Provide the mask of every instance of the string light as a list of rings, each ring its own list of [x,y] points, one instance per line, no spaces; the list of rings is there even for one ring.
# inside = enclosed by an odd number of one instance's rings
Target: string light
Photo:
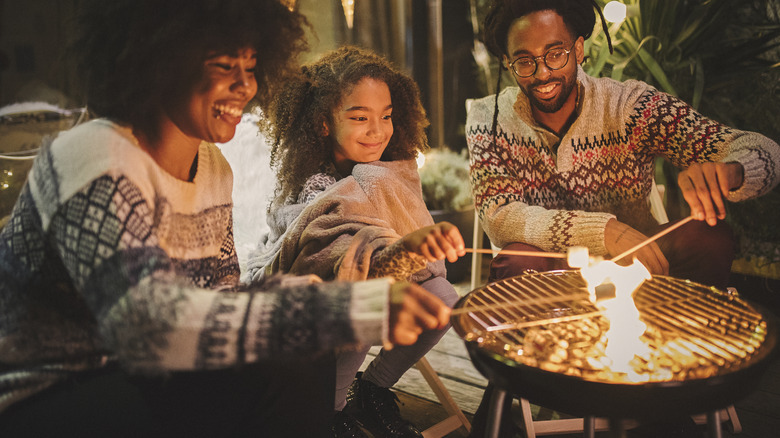
[[[348,28],[351,29],[353,28],[354,12],[354,0],[342,0],[342,4],[347,24]]]
[[[282,3],[287,6],[290,11],[294,11],[296,6],[297,0],[282,0]]]
[[[613,23],[617,22],[621,22],[626,19],[627,15],[627,6],[619,1],[611,1],[604,6],[603,12],[604,18],[608,21]]]

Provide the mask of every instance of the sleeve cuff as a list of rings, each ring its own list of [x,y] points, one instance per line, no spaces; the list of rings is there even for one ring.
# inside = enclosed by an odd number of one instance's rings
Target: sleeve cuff
[[[350,317],[353,330],[357,341],[366,346],[378,345],[389,338],[389,296],[391,280],[382,278],[353,283],[350,307]]]

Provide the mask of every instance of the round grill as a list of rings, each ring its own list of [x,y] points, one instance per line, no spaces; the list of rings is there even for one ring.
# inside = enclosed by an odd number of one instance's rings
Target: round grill
[[[609,359],[604,354],[605,340],[603,335],[610,324],[598,307],[590,301],[585,281],[577,271],[556,271],[523,275],[490,284],[471,292],[456,304],[453,319],[453,327],[464,340],[474,365],[494,383],[537,403],[573,414],[633,417],[646,411],[648,403],[658,402],[667,408],[655,411],[660,415],[670,411],[696,413],[729,405],[735,398],[745,396],[758,382],[758,372],[774,348],[776,326],[756,308],[736,295],[685,280],[657,275],[641,285],[633,296],[641,319],[648,327],[641,339],[650,348],[630,362],[634,375],[612,369]]]

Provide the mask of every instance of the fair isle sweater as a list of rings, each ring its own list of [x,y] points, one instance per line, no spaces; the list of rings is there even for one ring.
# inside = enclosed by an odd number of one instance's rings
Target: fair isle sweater
[[[524,242],[548,251],[563,251],[572,246],[586,246],[593,255],[605,255],[604,231],[607,221],[614,217],[646,234],[657,223],[652,217],[647,200],[653,184],[654,158],[661,155],[679,168],[685,168],[695,162],[740,162],[744,168],[744,183],[726,197],[730,201],[740,201],[765,194],[775,186],[780,178],[780,146],[760,134],[733,129],[702,116],[685,103],[640,81],[630,80],[622,83],[606,78],[592,78],[579,68],[578,77],[580,97],[577,109],[578,115],[562,138],[535,122],[527,97],[516,87],[505,88],[499,95],[499,109],[496,147],[492,146],[491,132],[495,101],[495,94],[473,102],[467,117],[467,137],[471,163],[470,174],[476,204],[486,232],[493,244],[502,247],[511,242]]]
[[[104,120],[94,120],[67,131],[42,148],[10,219],[0,234],[0,410],[78,372],[94,370],[114,361],[134,372],[153,373],[226,367],[261,360],[270,356],[302,354],[361,343],[367,345],[379,342],[386,323],[387,282],[312,284],[284,288],[276,278],[253,290],[236,288],[239,270],[233,241],[231,203],[232,176],[229,166],[215,145],[203,142],[199,147],[196,172],[193,182],[179,181],[161,169],[138,145],[130,130]]]

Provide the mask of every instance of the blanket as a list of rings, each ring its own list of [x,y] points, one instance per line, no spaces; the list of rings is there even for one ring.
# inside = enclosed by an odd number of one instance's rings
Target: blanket
[[[357,281],[367,279],[372,256],[396,242],[403,236],[422,227],[434,224],[424,202],[416,162],[410,161],[376,162],[358,164],[353,168],[352,175],[321,186],[322,192],[302,202],[278,208],[268,215],[269,231],[260,241],[257,247],[250,255],[243,282],[252,282],[277,272],[297,274],[316,274],[324,280]],[[445,276],[444,261],[437,261],[411,276],[409,281],[420,281],[433,276]]]

